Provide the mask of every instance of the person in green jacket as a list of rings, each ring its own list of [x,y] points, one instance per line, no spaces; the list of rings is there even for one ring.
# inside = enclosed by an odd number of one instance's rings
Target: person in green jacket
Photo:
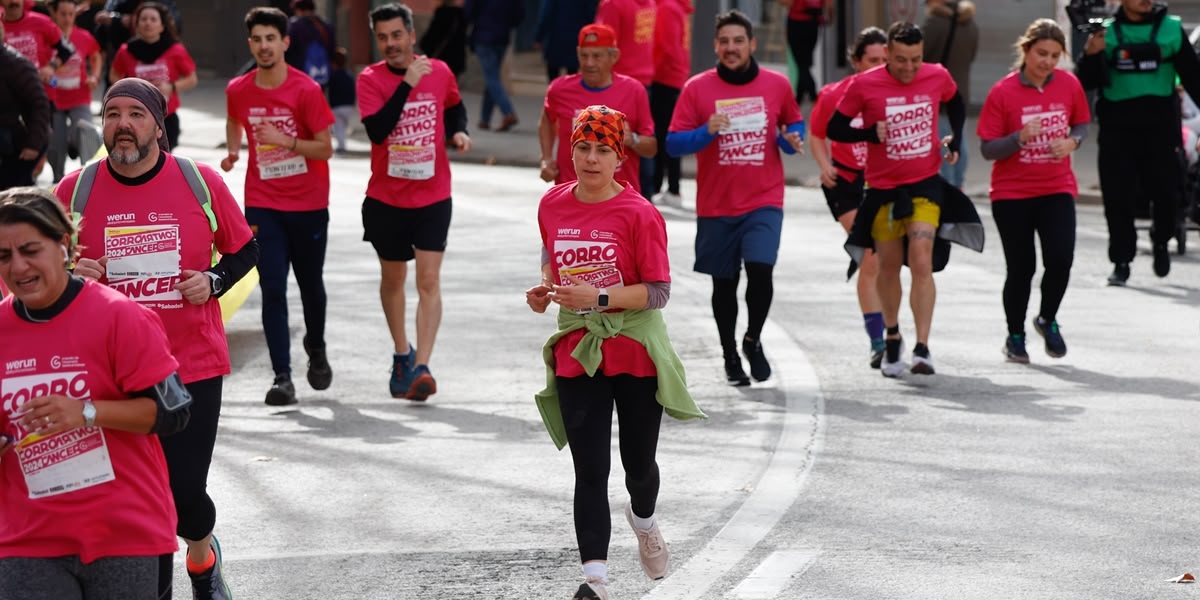
[[[573,162],[579,180],[552,187],[541,200],[537,216],[543,244],[542,282],[526,291],[527,304],[537,313],[544,313],[551,303],[559,304],[558,329],[542,349],[547,371],[547,387],[535,397],[551,438],[560,449],[569,444],[575,471],[574,520],[585,582],[576,590],[575,599],[607,600],[607,556],[611,527],[608,499],[613,407],[619,421],[620,452],[630,499],[624,513],[638,540],[641,564],[647,577],[658,580],[667,574],[669,554],[655,515],[660,478],[655,454],[663,412],[680,419],[704,417],[687,392],[682,364],[670,344],[661,311],[670,296],[670,276],[665,223],[658,210],[627,182],[615,181],[614,174],[625,153],[626,116],[605,106],[590,106],[575,118],[571,141]]]

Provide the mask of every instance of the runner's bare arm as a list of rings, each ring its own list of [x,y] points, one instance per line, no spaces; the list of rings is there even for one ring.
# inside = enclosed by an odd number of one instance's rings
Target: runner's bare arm
[[[227,156],[221,161],[220,166],[224,172],[229,172],[232,168],[239,158],[243,128],[240,123],[232,116],[227,116],[226,127]]]
[[[550,182],[555,181],[559,174],[559,170],[554,152],[556,135],[556,125],[544,108],[539,118],[538,131],[538,139],[541,153],[540,160],[541,171],[540,176],[543,181]]]

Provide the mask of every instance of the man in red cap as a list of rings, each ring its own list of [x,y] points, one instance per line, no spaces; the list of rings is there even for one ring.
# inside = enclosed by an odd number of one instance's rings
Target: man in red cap
[[[631,77],[613,73],[613,67],[621,56],[615,31],[610,26],[591,24],[581,29],[577,49],[581,73],[555,78],[547,90],[538,130],[541,153],[541,177],[545,181],[558,184],[578,179],[571,159],[571,137],[574,117],[584,108],[593,105],[605,105],[625,113],[628,132],[623,143],[640,157],[653,157],[658,150],[647,92],[643,85]],[[638,158],[627,153],[616,174],[617,181],[626,181],[636,190],[640,191]],[[556,138],[558,149],[555,154]]]

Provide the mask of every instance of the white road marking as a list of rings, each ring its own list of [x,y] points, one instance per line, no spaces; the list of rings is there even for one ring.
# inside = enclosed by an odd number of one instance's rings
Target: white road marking
[[[824,404],[815,372],[803,351],[781,328],[768,321],[761,337],[786,399],[786,407],[781,434],[770,462],[754,490],[730,520],[709,543],[650,592],[644,598],[665,600],[702,598],[713,584],[743,559],[774,527],[799,496],[816,457],[822,448],[825,427]]]
[[[818,550],[780,550],[772,553],[739,584],[732,590],[732,597],[741,600],[771,600],[779,596],[795,577],[799,576],[809,567],[819,554]]]

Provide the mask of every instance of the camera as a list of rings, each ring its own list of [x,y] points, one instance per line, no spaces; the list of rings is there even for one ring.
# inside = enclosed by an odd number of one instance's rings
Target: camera
[[[1103,29],[1103,21],[1112,16],[1113,11],[1109,9],[1105,0],[1071,0],[1065,10],[1074,29],[1079,32],[1088,35],[1095,33]]]

